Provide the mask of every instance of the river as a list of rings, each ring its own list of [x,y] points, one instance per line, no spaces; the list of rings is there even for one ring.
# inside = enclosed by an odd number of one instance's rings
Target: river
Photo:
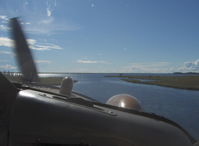
[[[193,137],[199,140],[199,123],[198,125],[199,117],[199,91],[186,90],[182,89],[177,89],[165,87],[162,87],[154,85],[148,85],[131,83],[120,80],[120,78],[116,78],[104,77],[111,74],[56,74],[56,76],[70,76],[74,79],[79,81],[74,84],[73,90],[77,92],[81,93],[97,100],[104,103],[112,96],[117,94],[126,93],[134,96],[140,101],[141,105],[145,112],[151,112],[163,116],[172,120],[176,122],[189,132]],[[50,75],[50,74],[43,75],[40,76],[55,76],[55,74]],[[160,74],[163,75],[172,75],[170,74]],[[140,75],[140,74],[133,74],[136,75]],[[141,74],[142,75],[146,74]],[[158,74],[153,74],[156,75]]]

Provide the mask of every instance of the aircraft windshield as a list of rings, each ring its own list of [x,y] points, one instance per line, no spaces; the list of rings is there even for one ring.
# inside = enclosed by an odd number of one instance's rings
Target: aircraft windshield
[[[23,29],[36,66],[40,80],[34,86],[40,89],[58,93],[63,78],[67,77],[71,77],[73,81],[73,91],[83,94],[103,103],[106,103],[109,98],[117,94],[125,93],[136,97],[140,103],[145,112],[155,113],[173,120],[182,126],[195,138],[199,139],[199,76],[199,8],[199,1],[195,0],[169,0],[165,1],[159,0],[71,0],[45,0],[39,1],[29,0],[8,0],[0,2],[0,70],[10,81],[25,84],[21,70],[16,60],[17,53],[14,51],[14,39],[10,36],[11,27],[9,24],[9,19],[17,16]]]

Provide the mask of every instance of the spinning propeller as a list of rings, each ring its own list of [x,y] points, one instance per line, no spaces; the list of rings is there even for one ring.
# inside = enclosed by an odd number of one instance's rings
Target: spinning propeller
[[[37,70],[36,65],[33,58],[32,54],[27,42],[25,35],[22,30],[22,28],[17,18],[12,18],[11,20],[10,18],[11,34],[14,41],[14,50],[16,55],[16,59],[20,70],[23,76],[23,79],[24,83],[31,85],[37,85],[41,86],[48,87],[52,88],[52,86],[47,85],[39,83],[39,79]],[[67,77],[62,80],[61,87],[59,93],[68,96],[70,96],[72,92],[73,82],[71,78]]]

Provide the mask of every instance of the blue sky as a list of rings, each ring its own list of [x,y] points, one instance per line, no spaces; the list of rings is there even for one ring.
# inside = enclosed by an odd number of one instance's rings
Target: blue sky
[[[199,72],[199,0],[104,0],[40,0],[36,1],[32,0],[5,0],[7,1],[0,0],[0,71],[17,71],[17,66],[14,59],[15,55],[12,51],[12,41],[9,34],[9,30],[8,19],[14,17],[20,17],[22,25],[25,29],[29,44],[34,56],[39,72],[120,72],[163,73],[180,71],[183,72]]]

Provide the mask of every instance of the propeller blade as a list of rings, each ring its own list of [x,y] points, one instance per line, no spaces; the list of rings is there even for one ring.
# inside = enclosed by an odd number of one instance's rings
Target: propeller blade
[[[19,68],[23,75],[24,82],[30,83],[32,82],[36,82],[38,81],[38,77],[36,65],[35,65],[32,54],[31,55],[31,50],[29,49],[28,44],[26,40],[25,34],[23,33],[22,28],[17,18],[14,18],[10,19],[11,32],[14,42],[14,48],[16,56],[17,61],[19,66]]]

